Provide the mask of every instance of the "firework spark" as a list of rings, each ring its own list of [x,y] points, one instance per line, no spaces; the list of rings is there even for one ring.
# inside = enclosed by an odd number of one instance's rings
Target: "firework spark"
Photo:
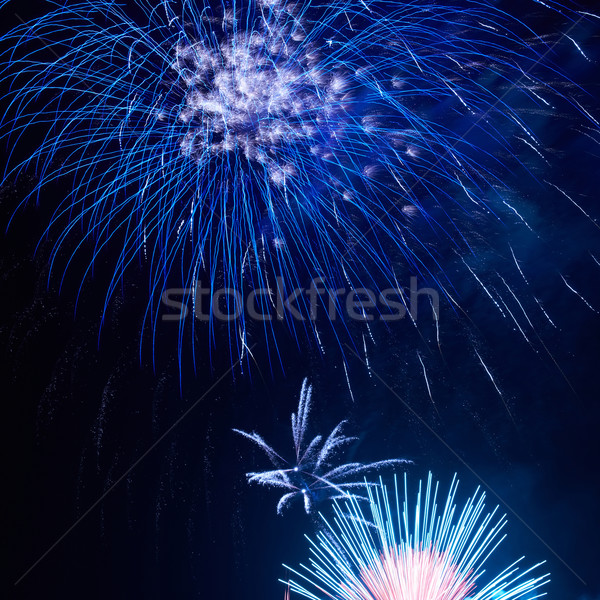
[[[325,497],[353,497],[352,490],[364,489],[367,484],[355,478],[367,471],[409,462],[401,459],[392,459],[368,463],[350,463],[334,465],[340,449],[358,438],[343,435],[342,431],[347,421],[340,422],[325,439],[319,434],[309,442],[305,440],[312,403],[312,388],[306,378],[302,385],[297,413],[293,413],[291,419],[295,457],[293,461],[289,462],[267,444],[259,434],[245,432],[237,429],[233,430],[252,441],[265,452],[276,469],[262,472],[252,472],[247,474],[248,482],[288,490],[278,501],[277,510],[279,514],[295,499],[302,498],[306,513],[312,512],[314,502]]]
[[[335,519],[333,525],[324,519],[326,529],[318,534],[317,542],[310,540],[312,552],[309,567],[303,566],[301,571],[290,570],[301,579],[288,582],[292,590],[312,600],[327,598],[350,600],[432,600],[513,600],[525,597],[529,600],[543,596],[539,589],[548,582],[548,575],[537,575],[541,563],[519,572],[520,558],[494,577],[489,577],[484,569],[485,564],[504,539],[505,516],[496,517],[497,509],[485,514],[485,494],[478,489],[459,513],[454,500],[458,482],[454,479],[447,498],[443,499],[443,511],[438,511],[438,483],[433,484],[431,473],[423,490],[420,482],[415,507],[409,500],[405,475],[405,494],[402,506],[396,478],[391,498],[384,484],[367,487],[369,510],[366,515],[360,502],[355,497],[334,505]]]

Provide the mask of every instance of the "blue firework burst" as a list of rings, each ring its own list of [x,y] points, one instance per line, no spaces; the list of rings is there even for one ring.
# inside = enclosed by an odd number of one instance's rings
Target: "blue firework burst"
[[[460,251],[469,251],[471,240],[462,222],[468,214],[493,214],[501,200],[502,174],[524,145],[541,153],[538,140],[515,105],[543,106],[559,94],[543,79],[554,72],[543,66],[547,49],[524,24],[483,0],[457,5],[414,0],[403,2],[336,0],[332,2],[166,0],[156,3],[140,0],[130,6],[106,0],[55,5],[51,12],[6,34],[2,81],[10,88],[2,132],[12,145],[43,134],[35,150],[6,169],[5,181],[30,168],[37,172],[37,182],[24,200],[43,199],[46,186],[65,182],[69,188],[48,229],[55,243],[51,266],[68,238],[75,237],[75,252],[89,252],[89,271],[103,253],[114,261],[114,276],[107,292],[107,303],[131,265],[146,262],[150,273],[148,317],[155,322],[163,289],[176,284],[194,299],[198,281],[204,279],[212,293],[218,288],[283,290],[284,295],[310,277],[323,276],[331,285],[380,286],[397,283],[395,264],[404,265],[437,281],[443,276],[439,247],[447,242]],[[228,313],[240,314],[243,321],[230,341],[242,351],[247,347],[243,300],[239,294],[227,295]],[[254,298],[268,311],[272,296],[263,294]]]
[[[520,558],[495,576],[486,572],[484,566],[506,536],[503,532],[506,522],[505,516],[497,516],[497,508],[489,514],[485,512],[485,494],[478,489],[461,510],[456,507],[455,498],[458,482],[454,480],[446,498],[440,497],[441,513],[438,508],[438,483],[433,483],[431,473],[423,490],[420,483],[415,504],[408,495],[406,475],[404,499],[399,495],[397,478],[391,494],[383,483],[368,487],[369,505],[367,510],[356,499],[334,504],[335,520],[331,523],[324,519],[325,528],[311,544],[310,566],[303,566],[301,571],[291,570],[299,579],[286,582],[294,592],[313,600],[328,598],[351,600],[390,600],[399,598],[453,600],[509,600],[521,598],[533,599],[544,595],[539,589],[549,581],[547,574],[540,574],[539,564],[520,571]]]

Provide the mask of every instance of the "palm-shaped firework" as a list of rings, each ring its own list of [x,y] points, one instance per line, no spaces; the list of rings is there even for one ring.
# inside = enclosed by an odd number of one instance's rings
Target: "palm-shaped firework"
[[[484,569],[486,561],[504,539],[505,516],[496,518],[497,509],[485,515],[485,494],[478,490],[459,513],[454,501],[458,482],[454,479],[440,514],[437,503],[438,484],[433,485],[430,473],[424,493],[420,484],[414,512],[406,490],[402,505],[396,478],[392,498],[383,483],[368,487],[369,509],[365,511],[355,497],[334,505],[335,517],[333,524],[324,519],[327,528],[318,534],[317,541],[311,541],[312,553],[309,566],[303,566],[301,571],[290,569],[300,579],[286,582],[292,590],[311,600],[333,599],[348,600],[514,600],[521,598],[533,599],[543,595],[538,589],[548,582],[548,575],[538,573],[538,565],[519,571],[520,558],[495,576],[489,576]]]
[[[324,495],[331,497],[352,497],[352,491],[368,486],[364,481],[357,481],[356,477],[367,471],[408,462],[403,459],[391,459],[364,464],[358,463],[335,464],[340,449],[358,438],[345,436],[342,431],[347,421],[341,421],[326,438],[318,434],[309,442],[305,441],[311,407],[312,389],[306,378],[302,385],[297,413],[293,413],[291,419],[295,458],[289,462],[277,452],[257,433],[248,433],[237,429],[233,430],[251,440],[267,454],[275,469],[261,472],[251,472],[247,474],[248,482],[288,490],[278,501],[277,510],[279,515],[293,499],[303,497],[305,512],[311,513],[314,501]]]

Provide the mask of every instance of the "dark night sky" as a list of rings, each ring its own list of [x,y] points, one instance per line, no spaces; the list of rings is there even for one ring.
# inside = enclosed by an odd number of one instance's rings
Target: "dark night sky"
[[[76,314],[77,271],[87,264],[83,255],[59,293],[60,272],[48,280],[48,261],[53,239],[41,238],[61,187],[49,188],[41,205],[23,208],[0,241],[1,304],[0,317],[0,359],[6,447],[5,493],[9,499],[5,565],[10,598],[91,598],[281,598],[284,589],[276,580],[286,574],[280,563],[299,564],[308,555],[303,533],[314,532],[315,523],[296,504],[282,517],[275,515],[278,492],[245,484],[244,472],[269,468],[265,457],[231,432],[231,427],[257,431],[277,447],[291,448],[289,421],[303,378],[309,375],[315,388],[314,433],[325,432],[345,417],[359,439],[348,451],[348,458],[364,461],[403,456],[415,462],[407,469],[413,482],[431,470],[446,487],[457,472],[464,500],[483,479],[491,507],[498,503],[509,515],[509,536],[490,569],[525,554],[531,563],[546,559],[553,579],[547,590],[551,599],[594,600],[600,597],[597,540],[600,531],[598,462],[600,317],[564,286],[559,272],[600,311],[599,267],[590,255],[600,258],[599,229],[558,193],[518,172],[511,185],[519,187],[536,234],[514,225],[496,227],[479,264],[502,274],[510,242],[529,281],[528,298],[536,296],[559,327],[539,326],[532,346],[508,327],[471,280],[456,281],[456,292],[469,319],[443,303],[440,318],[443,360],[420,338],[408,320],[389,330],[374,325],[376,344],[368,346],[374,376],[351,354],[347,361],[356,403],[351,402],[334,336],[323,326],[324,357],[303,339],[298,344],[286,330],[277,331],[284,365],[270,364],[258,330],[255,367],[220,380],[191,413],[15,587],[14,582],[197,400],[205,394],[231,364],[225,335],[209,359],[203,329],[198,329],[196,373],[191,365],[189,334],[185,345],[180,386],[176,325],[159,322],[154,361],[147,337],[140,356],[140,333],[147,300],[147,274],[143,265],[135,269],[111,302],[100,334],[104,293],[112,272],[109,256],[85,283]],[[547,176],[567,190],[594,219],[600,215],[597,205],[600,149],[576,133],[567,117],[549,129],[540,116],[539,130],[557,165]],[[582,37],[592,62],[586,63],[561,46],[555,61],[589,92],[588,105],[597,108],[600,55],[600,35],[589,28]],[[24,177],[14,186],[4,186],[0,195],[2,225],[33,182]],[[475,347],[492,370],[503,396],[497,394],[473,351]],[[425,388],[417,350],[427,363],[435,408]],[[465,276],[455,256],[447,259],[448,272]],[[421,333],[430,342],[433,329],[427,323]]]

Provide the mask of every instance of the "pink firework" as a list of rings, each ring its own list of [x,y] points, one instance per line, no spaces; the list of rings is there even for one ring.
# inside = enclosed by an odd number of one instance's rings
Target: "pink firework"
[[[349,597],[364,600],[396,600],[400,599],[421,600],[464,600],[475,586],[471,580],[463,575],[449,559],[447,554],[437,552],[433,549],[421,550],[406,549],[401,552],[394,548],[389,552],[381,556],[381,562],[363,570],[358,577],[359,586],[353,587],[346,584],[342,584]]]
[[[548,574],[533,574],[542,563],[523,570],[519,568],[520,558],[494,577],[490,577],[483,565],[504,539],[505,516],[496,516],[497,508],[490,513],[485,512],[485,494],[477,490],[459,512],[454,501],[458,483],[455,478],[440,512],[437,502],[438,484],[432,485],[431,474],[423,491],[420,483],[414,510],[410,508],[405,477],[404,502],[399,497],[397,479],[391,497],[382,482],[367,486],[369,512],[363,513],[364,504],[357,498],[334,504],[335,518],[332,524],[323,517],[326,527],[311,544],[310,566],[301,565],[301,570],[290,569],[299,579],[288,582],[293,591],[312,600],[328,598],[343,600],[499,600],[534,599],[544,595],[539,589],[548,582]]]

